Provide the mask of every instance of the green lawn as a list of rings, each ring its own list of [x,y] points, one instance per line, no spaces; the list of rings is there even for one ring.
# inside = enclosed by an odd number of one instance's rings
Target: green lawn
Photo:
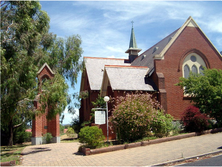
[[[60,142],[63,143],[68,143],[75,142],[79,142],[79,139],[76,138],[76,134],[75,136],[68,136],[65,134],[64,134],[60,136],[61,140]]]
[[[20,159],[21,155],[20,155],[23,149],[27,146],[32,145],[30,144],[19,144],[21,145],[5,146],[1,146],[1,154],[0,156],[1,162],[6,162],[16,160],[16,164],[19,165],[20,163]]]

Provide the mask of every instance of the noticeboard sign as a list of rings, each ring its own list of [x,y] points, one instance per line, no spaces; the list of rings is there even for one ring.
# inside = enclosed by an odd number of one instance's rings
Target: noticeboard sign
[[[95,124],[99,124],[99,125],[107,123],[106,122],[105,120],[106,116],[106,112],[104,111],[95,111]]]

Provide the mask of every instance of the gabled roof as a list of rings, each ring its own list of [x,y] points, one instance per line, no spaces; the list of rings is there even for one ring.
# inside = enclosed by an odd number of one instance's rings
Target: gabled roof
[[[41,74],[41,72],[45,67],[48,68],[49,71],[54,75],[55,74],[51,69],[47,63],[44,63],[44,64],[37,73],[37,76],[40,72]]]
[[[154,45],[150,48],[144,52],[138,57],[133,61],[131,65],[134,66],[144,66],[149,67],[149,69],[148,74],[154,67],[154,57],[155,55],[160,53],[166,46],[171,40],[178,30],[175,31],[166,37],[156,44]]]
[[[104,69],[105,64],[106,65],[129,65],[131,64],[124,63],[125,59],[105,58],[93,57],[84,57],[85,67],[88,77],[90,88],[92,90],[100,90],[101,88],[102,81]]]
[[[164,59],[164,55],[166,52],[171,46],[174,42],[187,26],[190,27],[197,27],[203,34],[206,38],[211,44],[218,53],[220,55],[219,51],[216,48],[211,42],[209,39],[198,25],[191,16],[186,20],[186,21],[178,30],[173,37],[172,40],[170,40],[162,51],[158,54],[156,54],[154,58],[157,59]]]
[[[148,70],[150,70],[146,67],[130,66],[120,66],[112,65],[114,66],[108,65],[106,65],[105,68],[103,79],[103,84],[101,90],[102,95],[106,95],[106,90],[109,85],[111,86],[112,90],[116,90],[135,91],[139,90],[144,91],[154,91],[154,90],[153,86],[147,83],[145,79],[145,76]]]
[[[156,44],[144,52],[137,58],[132,62],[132,65],[135,66],[146,66],[150,69],[148,73],[149,73],[154,70],[154,59],[164,59],[164,55],[178,37],[182,32],[186,26],[191,27],[196,27],[200,29],[200,30],[208,40],[218,53],[220,55],[219,51],[216,48],[211,42],[201,29],[193,19],[191,16],[190,16],[182,26],[178,29],[172,33]]]

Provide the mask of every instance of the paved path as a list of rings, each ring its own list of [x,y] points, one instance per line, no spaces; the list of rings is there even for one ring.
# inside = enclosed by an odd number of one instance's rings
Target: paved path
[[[222,133],[217,133],[215,134],[210,134],[172,141],[156,144],[134,148],[117,151],[106,153],[99,154],[88,156],[76,155],[80,143],[62,143],[32,146],[26,147],[23,151],[24,155],[23,166],[148,166],[178,159],[185,158],[215,151],[222,150]]]

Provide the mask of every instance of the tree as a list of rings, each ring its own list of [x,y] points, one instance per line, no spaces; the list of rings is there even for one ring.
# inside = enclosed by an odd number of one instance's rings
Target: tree
[[[215,69],[205,69],[202,74],[195,74],[191,73],[188,79],[180,77],[180,81],[177,85],[184,89],[184,93],[189,95],[191,98],[192,96],[191,101],[194,102],[194,105],[199,108],[202,113],[205,113],[211,117],[216,119],[217,122],[220,127],[222,124],[222,71],[220,68],[219,70]]]
[[[48,32],[49,28],[49,18],[46,12],[42,11],[40,3],[37,1],[1,1],[1,49],[0,47],[1,56],[1,124],[8,127],[10,135],[9,145],[13,145],[13,130],[23,124],[27,119],[31,119],[36,114],[45,112],[45,105],[49,105],[51,109],[48,116],[49,119],[58,113],[62,112],[70,99],[67,92],[68,87],[64,79],[71,80],[72,87],[76,83],[78,74],[82,67],[82,63],[79,62],[82,52],[81,46],[81,38],[77,35],[70,36],[66,39],[58,38],[53,34]],[[56,73],[54,78],[50,81],[44,82],[43,87],[45,91],[41,94],[40,101],[45,104],[38,112],[33,105],[33,101],[38,92],[39,88],[38,82],[40,82],[36,76],[39,69],[46,61],[55,73]]]

